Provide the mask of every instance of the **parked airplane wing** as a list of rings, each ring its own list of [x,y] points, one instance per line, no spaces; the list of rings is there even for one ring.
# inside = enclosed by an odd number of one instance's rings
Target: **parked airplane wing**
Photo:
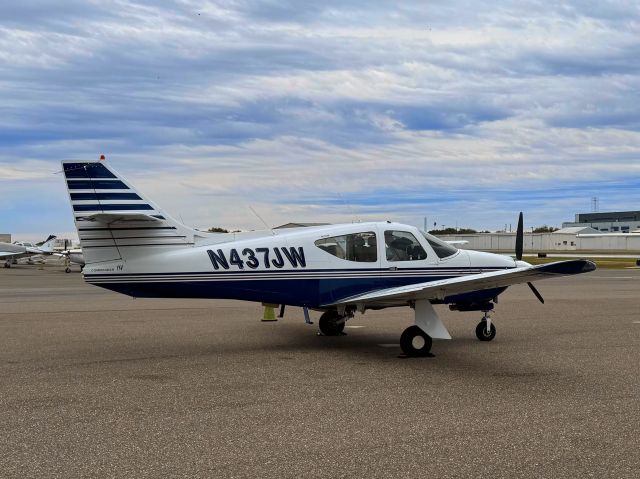
[[[327,306],[333,306],[339,304],[353,304],[360,303],[369,304],[382,303],[390,301],[399,302],[421,300],[442,300],[447,297],[459,294],[489,289],[506,287],[511,285],[530,282],[546,278],[590,272],[596,269],[595,264],[588,260],[569,260],[534,266],[528,266],[492,272],[476,274],[448,279],[414,284],[380,290],[351,297]]]

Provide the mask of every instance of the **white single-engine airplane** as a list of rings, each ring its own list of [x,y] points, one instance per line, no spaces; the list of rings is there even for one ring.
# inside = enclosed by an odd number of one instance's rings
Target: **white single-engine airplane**
[[[0,242],[0,259],[5,259],[4,268],[10,268],[12,264],[16,264],[18,259],[23,258],[29,258],[30,262],[34,256],[40,256],[53,253],[53,246],[56,236],[50,235],[42,244],[38,246],[28,242],[20,242],[8,243]]]
[[[324,335],[339,335],[355,312],[398,306],[411,306],[415,311],[415,324],[401,334],[400,345],[406,356],[425,356],[431,351],[432,339],[452,339],[433,308],[432,304],[448,304],[451,310],[484,312],[484,316],[476,328],[476,336],[483,342],[495,338],[496,329],[489,316],[499,295],[511,285],[526,282],[539,300],[544,301],[530,281],[593,271],[595,264],[586,260],[572,260],[534,266],[522,261],[523,226],[521,213],[517,231],[516,260],[506,256],[456,248],[412,226],[388,222],[344,224],[270,231],[224,234],[199,232],[178,222],[145,197],[103,161],[84,162],[63,161],[64,172],[85,262],[84,279],[89,283],[135,297],[224,298],[303,307],[308,323],[308,309],[323,311],[318,326]]]

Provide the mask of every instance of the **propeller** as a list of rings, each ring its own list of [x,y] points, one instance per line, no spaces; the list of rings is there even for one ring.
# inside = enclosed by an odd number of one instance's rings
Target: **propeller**
[[[520,212],[518,220],[517,230],[516,234],[515,251],[516,260],[522,260],[523,251],[524,233],[523,218],[523,214],[524,213]],[[538,290],[534,286],[531,282],[527,282],[527,284],[533,293],[540,302],[544,305],[544,299]]]
[[[523,222],[523,214],[524,213],[520,212],[518,221],[516,239],[515,247],[516,259],[518,260],[522,260],[523,250],[523,237],[524,233]]]
[[[539,301],[543,304],[545,303],[544,299],[540,293],[534,286],[531,282],[527,282],[527,284]]]

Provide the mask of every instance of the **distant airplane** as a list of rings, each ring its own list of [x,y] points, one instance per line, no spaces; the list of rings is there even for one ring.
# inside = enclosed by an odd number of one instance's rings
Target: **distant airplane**
[[[135,297],[224,298],[303,307],[307,323],[309,309],[323,311],[318,327],[325,336],[339,335],[356,312],[408,305],[415,311],[415,325],[408,327],[400,336],[400,345],[406,356],[425,356],[430,352],[433,339],[451,339],[450,334],[436,313],[433,304],[448,304],[451,310],[483,312],[475,331],[480,341],[490,341],[496,336],[496,328],[489,316],[499,295],[512,284],[527,283],[539,300],[545,302],[530,281],[595,271],[595,264],[586,260],[573,260],[533,266],[521,260],[523,248],[523,221],[521,212],[517,231],[516,260],[506,256],[468,250],[462,250],[412,226],[388,222],[360,223],[225,234],[207,233],[192,229],[175,220],[144,196],[103,161],[83,162],[63,161],[63,169],[85,262],[84,277],[88,283]]]
[[[65,273],[71,273],[71,264],[79,264],[81,272],[85,265],[84,257],[81,248],[70,248],[53,254],[55,255],[64,258],[65,266]]]
[[[39,246],[35,245],[29,242],[18,242],[10,243],[0,242],[0,259],[5,259],[4,268],[10,268],[12,264],[16,264],[17,260],[21,258],[29,258],[30,260],[35,256],[39,256],[53,253],[53,246],[56,236],[51,235]]]

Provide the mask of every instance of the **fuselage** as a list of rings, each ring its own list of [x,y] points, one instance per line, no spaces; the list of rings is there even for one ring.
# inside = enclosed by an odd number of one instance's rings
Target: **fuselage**
[[[516,262],[508,256],[457,249],[412,226],[387,222],[333,225],[234,235],[212,235],[194,239],[194,244],[188,247],[136,245],[119,246],[123,259],[87,264],[83,272],[87,282],[136,297],[224,298],[320,308],[352,296],[376,290],[516,267]],[[471,304],[490,300],[506,288],[499,288],[447,298],[443,302]]]

